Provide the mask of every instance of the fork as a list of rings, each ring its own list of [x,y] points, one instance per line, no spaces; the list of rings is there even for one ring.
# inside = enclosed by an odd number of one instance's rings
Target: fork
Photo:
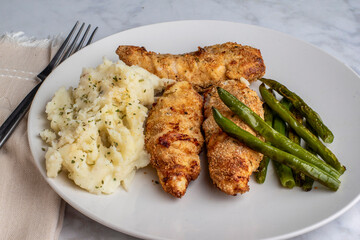
[[[23,117],[28,111],[34,97],[39,88],[44,81],[47,77],[60,63],[66,59],[72,54],[76,52],[82,48],[91,27],[91,25],[89,24],[79,43],[77,44],[79,38],[86,23],[82,23],[82,24],[71,44],[69,45],[71,39],[73,35],[79,24],[78,20],[69,34],[66,38],[53,58],[49,64],[42,72],[37,75],[37,77],[40,81],[22,101],[0,127],[0,149],[5,143],[20,121]],[[93,31],[88,40],[86,46],[90,44],[98,28],[97,26]]]

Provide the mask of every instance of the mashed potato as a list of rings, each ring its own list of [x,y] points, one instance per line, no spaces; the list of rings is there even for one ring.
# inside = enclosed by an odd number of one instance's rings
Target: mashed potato
[[[48,177],[56,177],[61,170],[67,170],[69,178],[82,188],[94,193],[113,193],[121,184],[126,190],[133,179],[136,170],[149,164],[149,157],[144,148],[144,141],[143,126],[148,110],[145,106],[150,106],[154,101],[155,92],[160,91],[173,80],[161,79],[137,66],[128,66],[121,61],[114,63],[105,59],[104,63],[95,68],[84,69],[78,87],[74,89],[68,89],[62,88],[58,90],[53,98],[46,106],[47,117],[50,122],[51,129],[44,130],[40,135],[50,146],[45,155],[47,173]]]

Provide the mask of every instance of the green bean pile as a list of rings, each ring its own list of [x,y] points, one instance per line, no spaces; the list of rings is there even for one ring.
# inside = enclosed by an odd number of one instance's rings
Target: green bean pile
[[[283,187],[292,188],[299,185],[304,191],[311,191],[314,181],[317,181],[331,190],[336,191],[340,185],[339,177],[343,174],[346,169],[338,160],[334,154],[319,140],[318,135],[326,142],[333,141],[333,135],[321,120],[318,114],[314,111],[297,95],[275,80],[265,79],[259,79],[263,82],[260,86],[259,89],[264,102],[264,120],[234,96],[222,88],[217,88],[220,99],[237,115],[248,125],[265,138],[265,143],[241,128],[225,117],[215,108],[212,109],[214,118],[221,129],[229,135],[237,139],[256,151],[262,153],[264,157],[259,166],[258,170],[255,174],[256,182],[263,183],[266,178],[268,164],[271,159],[280,182]],[[274,90],[284,97],[282,100],[278,101],[272,91]],[[300,139],[304,140],[307,148],[303,148],[300,144]],[[265,84],[271,88],[266,89]]]

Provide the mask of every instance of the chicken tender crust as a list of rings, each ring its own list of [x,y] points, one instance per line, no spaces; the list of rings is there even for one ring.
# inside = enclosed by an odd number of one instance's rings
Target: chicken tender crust
[[[259,135],[258,135],[226,106],[219,97],[215,86],[212,89],[205,94],[205,103],[204,107],[205,115],[205,120],[202,126],[204,130],[207,147],[207,155],[209,166],[209,170],[210,176],[214,184],[222,191],[230,195],[235,195],[239,193],[244,193],[249,191],[248,182],[253,171],[257,170],[259,164],[262,159],[262,154],[252,150],[242,143],[223,132],[215,121],[212,115],[212,107],[216,108],[226,117],[230,119],[240,127],[263,140]],[[238,81],[230,80],[218,85],[228,91],[235,96],[263,118],[264,113],[262,105],[262,102],[254,91],[250,89],[247,85]]]
[[[201,131],[201,126],[203,119],[202,111],[203,105],[203,98],[193,88],[190,83],[184,81],[176,83],[167,89],[150,111],[146,124],[145,143],[146,148],[151,157],[150,162],[152,166],[156,169],[159,177],[159,181],[165,191],[176,197],[181,198],[185,193],[189,182],[196,179],[200,172],[200,160],[198,154],[200,153],[204,140]]]
[[[177,81],[186,81],[191,83],[197,92],[203,92],[213,85],[217,85],[226,80],[231,79],[239,80],[243,77],[250,82],[254,81],[261,77],[265,74],[265,67],[260,50],[249,46],[245,46],[232,42],[228,42],[223,44],[218,44],[202,48],[198,46],[198,50],[194,52],[176,55],[168,54],[159,54],[147,51],[144,47],[130,46],[123,45],[118,47],[116,52],[120,59],[129,65],[137,65],[162,78],[174,79]]]

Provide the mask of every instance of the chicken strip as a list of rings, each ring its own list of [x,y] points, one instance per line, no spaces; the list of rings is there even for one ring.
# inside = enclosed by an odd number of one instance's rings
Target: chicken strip
[[[201,131],[201,125],[203,121],[202,109],[203,105],[203,99],[192,87],[190,83],[184,81],[178,82],[168,88],[151,109],[146,123],[145,144],[147,150],[151,156],[150,163],[157,171],[161,185],[166,192],[171,194],[176,197],[181,198],[185,193],[189,182],[196,179],[200,172],[200,160],[198,155],[203,145],[204,141]]]
[[[261,77],[265,74],[265,66],[261,55],[260,50],[248,46],[244,46],[236,43],[228,42],[227,43],[204,47],[204,48],[199,47],[197,51],[189,53],[177,55],[167,54],[159,54],[152,52],[148,52],[144,47],[128,46],[119,46],[116,51],[120,59],[128,65],[137,65],[162,78],[174,79],[177,81],[189,81],[198,92],[203,92],[213,85],[217,85],[222,82],[228,79],[240,80],[242,76],[250,82],[254,81]]]
[[[224,116],[230,119],[240,127],[258,137],[262,138],[258,135],[226,106],[219,97],[215,86],[205,94],[205,102],[204,109],[205,119],[203,126],[207,147],[207,155],[209,166],[209,172],[214,184],[222,191],[230,195],[235,195],[238,193],[246,193],[249,189],[248,183],[251,173],[257,169],[262,158],[262,154],[252,150],[242,143],[224,133],[217,124],[214,119],[212,113],[212,107],[216,107]],[[235,96],[263,118],[264,113],[261,101],[255,91],[251,90],[247,85],[239,81],[230,80],[218,85]]]

